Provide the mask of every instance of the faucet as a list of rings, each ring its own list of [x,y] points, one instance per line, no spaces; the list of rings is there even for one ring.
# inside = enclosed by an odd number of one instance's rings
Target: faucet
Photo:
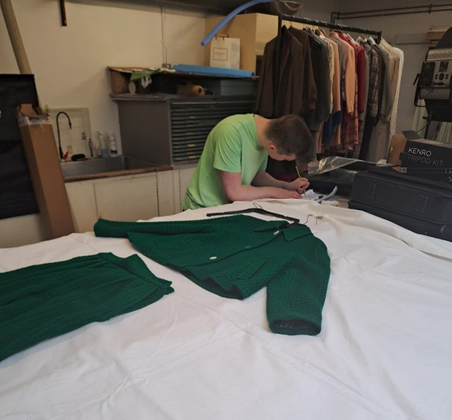
[[[56,117],[56,121],[58,138],[58,145],[59,149],[60,159],[63,159],[63,152],[61,144],[60,132],[59,125],[59,118],[60,114],[64,114],[67,117],[69,125],[69,128],[72,129],[72,125],[71,120],[69,116],[66,112],[62,111],[61,111],[57,113]]]
[[[93,158],[94,156],[94,152],[93,154],[94,148],[93,143],[91,137],[87,137],[88,141],[88,143],[90,151],[90,157]]]

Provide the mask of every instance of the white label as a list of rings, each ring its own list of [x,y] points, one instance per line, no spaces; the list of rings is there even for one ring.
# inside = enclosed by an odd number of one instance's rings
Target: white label
[[[226,48],[213,48],[213,58],[214,60],[223,61],[227,61],[228,59],[228,49]]]

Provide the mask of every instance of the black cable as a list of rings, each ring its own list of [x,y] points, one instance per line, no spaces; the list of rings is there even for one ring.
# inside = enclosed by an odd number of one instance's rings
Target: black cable
[[[229,215],[247,213],[251,213],[253,212],[265,215],[268,215],[280,218],[294,222],[299,223],[300,221],[299,219],[288,216],[283,215],[265,210],[266,209],[256,208],[248,208],[248,209],[233,211],[222,212],[214,213],[209,213],[206,215],[207,217],[225,215]]]

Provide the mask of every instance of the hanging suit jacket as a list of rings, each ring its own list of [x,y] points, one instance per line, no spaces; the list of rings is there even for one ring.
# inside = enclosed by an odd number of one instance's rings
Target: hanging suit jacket
[[[277,37],[267,43],[264,49],[264,56],[259,78],[256,105],[256,113],[267,118],[279,117],[289,114],[294,114],[302,116],[311,110],[315,109],[317,97],[317,92],[313,75],[309,48],[305,48],[297,39],[290,34],[285,26],[281,30],[279,58],[277,48],[278,41]],[[275,69],[279,62],[279,72]],[[277,81],[277,72],[279,76]]]
[[[317,93],[315,107],[313,111],[306,110],[304,116],[310,130],[314,131],[318,131],[319,127],[319,123],[327,120],[330,113],[331,99],[331,83],[329,73],[329,65],[328,50],[327,46],[314,35],[310,35],[304,30],[289,27],[289,32],[294,37],[302,44],[305,50],[309,50],[312,68],[314,83]]]
[[[324,243],[313,235],[310,229],[305,225],[291,224],[285,221],[265,221],[249,216],[240,215],[192,221],[158,222],[117,222],[100,219],[94,226],[95,236],[108,237],[127,237],[140,252],[159,263],[175,269],[203,288],[223,297],[245,299],[264,287],[267,286],[267,316],[270,328],[273,332],[291,335],[299,334],[316,335],[321,331],[321,313],[325,298],[330,272],[330,260]]]
[[[342,69],[344,73],[344,91],[345,103],[344,112],[350,114],[354,113],[356,73],[355,54],[354,49],[346,42],[339,37],[338,33],[334,32],[330,32],[330,37],[338,41],[342,48]]]

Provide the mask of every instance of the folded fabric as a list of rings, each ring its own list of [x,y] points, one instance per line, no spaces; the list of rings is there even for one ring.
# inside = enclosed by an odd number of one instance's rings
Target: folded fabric
[[[325,299],[330,272],[330,261],[326,247],[322,241],[314,236],[308,226],[295,223],[290,224],[286,221],[266,221],[249,216],[240,215],[234,216],[191,221],[157,222],[117,222],[100,219],[94,226],[95,236],[112,237],[127,237],[141,253],[158,262],[179,271],[194,282],[207,290],[224,297],[240,299],[245,299],[267,285],[267,316],[270,328],[273,332],[292,335],[299,334],[317,335],[321,330],[321,313]]]
[[[137,310],[158,300],[165,295],[172,292],[171,282],[155,277],[148,269],[144,262],[136,255],[126,258],[120,258],[110,253],[101,253],[96,255],[79,257],[65,261],[32,266],[0,274],[0,361],[14,354],[46,340],[74,330],[92,322],[103,322],[115,316]]]

